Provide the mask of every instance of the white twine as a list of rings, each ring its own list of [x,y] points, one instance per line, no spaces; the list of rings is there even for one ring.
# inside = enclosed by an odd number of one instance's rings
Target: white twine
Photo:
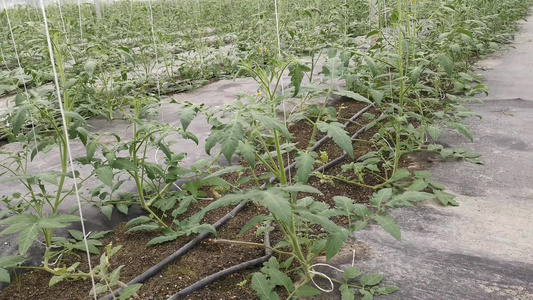
[[[44,4],[42,0],[40,0],[41,8],[44,22],[49,54],[54,76],[54,79],[63,126],[65,137],[69,161],[71,166],[72,177],[74,182],[74,188],[76,196],[82,231],[84,238],[83,238],[86,250],[88,262],[89,271],[91,278],[94,296],[94,299],[97,300],[96,285],[91,263],[91,259],[87,239],[87,234],[85,228],[80,197],[76,180],[77,179],[73,162],[70,144],[66,119],[62,101],[57,71],[55,65],[55,61],[52,46]]]
[[[278,9],[277,0],[274,1],[275,7],[275,11],[276,29],[277,39],[278,55],[278,59],[282,59],[281,50],[281,42],[279,26],[279,16]],[[286,99],[283,99],[282,103],[283,111],[284,123],[287,124],[286,104],[285,106]],[[279,75],[282,77],[280,78],[281,88],[281,94],[284,95],[284,82],[283,73]],[[288,179],[290,186],[292,183],[291,168],[288,168]],[[290,155],[287,147],[286,151],[287,159],[287,165],[290,165]],[[290,142],[288,139],[286,142],[287,146],[288,146]],[[280,171],[284,172],[284,170]]]
[[[324,273],[312,270],[308,271],[312,274],[315,274],[327,279],[331,287],[327,289],[321,287],[315,282],[313,278],[311,278],[312,281],[316,288],[322,291],[323,292],[329,293],[335,290],[334,284],[332,280],[329,276]],[[340,269],[329,264],[322,263],[319,263],[311,265],[311,269],[317,266],[321,266],[328,267],[336,271],[340,272],[344,272],[344,270]]]

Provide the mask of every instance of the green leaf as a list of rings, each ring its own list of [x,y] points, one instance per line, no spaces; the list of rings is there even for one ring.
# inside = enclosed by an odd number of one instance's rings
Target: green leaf
[[[471,141],[473,141],[473,137],[471,132],[469,128],[465,125],[460,123],[453,122],[455,123],[448,123],[448,126],[456,130],[460,133],[464,135],[466,137]]]
[[[343,150],[353,159],[354,157],[352,143],[351,139],[347,132],[344,130],[344,126],[340,123],[336,122],[328,123],[324,123],[320,122],[322,123],[317,123],[317,128],[322,132],[326,132],[328,137],[332,138],[335,143]]]
[[[427,128],[428,132],[432,139],[435,141],[440,137],[442,133],[440,127],[434,125]]]
[[[294,192],[301,192],[318,194],[322,194],[322,192],[312,186],[299,183],[295,183],[294,185],[286,186],[282,187],[281,190],[291,193]]]
[[[367,98],[357,93],[347,90],[338,90],[333,92],[333,93],[337,95],[346,97],[351,99],[354,100],[372,105],[374,103]]]
[[[111,220],[111,218],[114,207],[113,205],[103,205],[105,206],[100,206],[100,211],[109,219],[107,220]]]
[[[311,71],[311,69],[307,66],[303,64],[299,63],[296,63],[294,64],[289,65],[289,75],[291,78],[291,83],[294,87],[295,89],[294,93],[292,97],[296,97],[299,92],[300,87],[306,71],[307,72]]]
[[[39,227],[35,224],[23,230],[20,234],[17,243],[19,246],[19,251],[20,255],[22,255],[26,254],[28,250],[37,238],[39,231]]]
[[[25,224],[30,225],[36,223],[38,219],[38,217],[32,214],[23,214],[21,215],[15,215],[1,221],[0,220],[0,224],[5,225],[21,224]]]
[[[88,60],[84,65],[84,69],[88,76],[91,77],[93,74],[95,70],[96,66],[96,62],[92,60]]]
[[[152,221],[148,216],[140,216],[138,217],[133,219],[126,223],[125,226],[126,228],[138,225],[144,223]]]
[[[129,233],[139,231],[150,231],[159,229],[159,225],[155,223],[146,223],[148,224],[143,224],[130,228],[127,232]]]
[[[364,296],[360,299],[363,300],[373,300],[373,296],[370,292],[363,289],[358,290],[360,291],[360,293]]]
[[[346,284],[342,284],[339,290],[341,293],[341,300],[354,300],[355,298],[355,292],[353,288],[351,288]]]
[[[379,284],[382,280],[384,275],[375,273],[365,274],[361,279],[360,282],[363,287],[368,286],[373,286]]]
[[[266,129],[270,130],[275,129],[281,133],[283,137],[287,139],[291,139],[292,135],[291,134],[288,130],[287,126],[274,116],[269,115],[259,111],[252,110],[250,113],[251,117],[257,122],[261,123]]]
[[[256,225],[263,222],[268,219],[269,219],[269,217],[265,215],[258,215],[249,220],[242,228],[239,234],[240,235],[242,235],[252,228]]]
[[[444,69],[448,76],[449,77],[451,78],[453,74],[454,64],[454,63],[451,57],[447,54],[440,53],[436,55],[435,59],[440,66]]]
[[[125,170],[133,172],[137,171],[137,167],[135,166],[134,162],[127,158],[123,158],[119,157],[113,161],[112,166],[115,169],[121,170]]]
[[[355,266],[352,266],[344,271],[343,274],[343,279],[347,282],[352,279],[354,279],[362,274],[359,268]]]
[[[373,77],[375,77],[379,75],[379,73],[380,73],[376,63],[375,62],[371,57],[367,56],[365,56],[364,59],[367,65],[371,71]]]
[[[11,121],[12,122],[12,126],[13,136],[17,136],[19,132],[22,127],[26,123],[27,117],[26,119],[27,112],[30,108],[31,110],[31,105],[26,105],[19,108],[14,115]]]
[[[410,76],[411,84],[416,85],[418,82],[423,69],[419,66],[420,67],[416,67],[410,72]]]
[[[382,216],[378,215],[374,217],[374,219],[383,229],[384,230],[390,234],[396,239],[401,242],[401,233],[400,228],[397,224],[394,218],[387,216]]]
[[[182,125],[183,130],[187,130],[188,127],[195,117],[196,117],[198,110],[195,106],[189,105],[190,106],[186,106],[180,110],[179,114],[179,118]]]
[[[410,185],[408,189],[411,191],[419,191],[424,190],[428,186],[427,182],[423,179],[415,179],[411,185]]]
[[[63,281],[65,278],[65,276],[54,276],[50,279],[49,283],[49,287],[50,287],[54,285],[59,282]]]
[[[281,191],[273,189],[267,189],[267,190],[259,192],[257,197],[254,197],[254,201],[266,207],[276,218],[285,223],[289,223],[291,218],[291,209],[289,201],[287,194]]]
[[[246,142],[240,142],[238,147],[236,151],[238,152],[241,157],[243,157],[250,167],[254,168],[256,163],[256,157],[255,155],[256,151],[255,147],[251,144]]]
[[[10,277],[9,273],[6,269],[0,268],[0,282],[3,282],[10,283]]]
[[[297,295],[304,296],[315,296],[321,294],[321,291],[317,289],[304,285],[305,286],[300,286],[296,292]]]
[[[390,179],[391,182],[399,181],[400,180],[411,176],[410,172],[408,170],[404,169],[401,169],[397,171]]]
[[[334,199],[335,205],[336,207],[342,211],[345,216],[349,216],[351,213],[354,207],[354,201],[351,199],[347,197],[341,196],[334,196],[333,201]]]
[[[348,237],[348,235],[344,232],[335,232],[331,234],[326,243],[325,249],[326,253],[326,260],[328,261],[333,257],[338,254],[341,248],[344,244]]]
[[[315,159],[317,156],[316,152],[309,152],[299,151],[296,155],[296,165],[295,167],[297,171],[295,178],[298,182],[305,184],[307,183],[314,168]]]
[[[95,170],[97,178],[103,183],[112,188],[114,175],[111,168],[107,166],[102,166]]]
[[[348,231],[344,228],[336,224],[325,216],[317,215],[313,214],[306,209],[301,207],[297,207],[296,210],[297,210],[299,215],[305,220],[312,223],[319,225],[325,230],[331,234],[343,232],[348,235]]]
[[[460,205],[454,200],[455,196],[451,194],[441,191],[437,190],[433,190],[434,193],[442,204],[444,205],[448,205],[457,206]]]
[[[160,236],[155,238],[151,240],[147,243],[147,246],[150,246],[160,244],[167,242],[176,240],[179,236],[180,235],[174,234],[176,235]]]
[[[219,141],[221,145],[221,151],[229,163],[231,161],[231,157],[235,152],[239,143],[244,137],[244,131],[242,126],[240,122],[236,121],[230,121],[224,128],[225,135],[224,133]]]
[[[0,268],[9,268],[19,266],[27,260],[27,258],[17,255],[13,255],[15,256],[11,256],[5,257],[0,259]]]
[[[398,289],[397,287],[391,286],[387,286],[389,287],[385,287],[372,289],[376,294],[385,295],[390,294],[397,291]]]
[[[260,273],[255,273],[252,277],[252,286],[253,290],[255,290],[257,294],[257,297],[261,300],[275,300],[279,299],[279,296],[273,291],[274,287],[274,286],[271,282],[267,280],[266,276]]]
[[[268,274],[273,283],[280,286],[284,286],[286,290],[290,292],[294,291],[294,286],[292,281],[290,277],[289,277],[278,269],[270,268],[268,270]]]
[[[139,283],[135,284],[129,285],[120,292],[119,299],[121,300],[125,300],[129,299],[141,288],[143,284],[142,283]]]
[[[385,202],[389,200],[392,196],[393,193],[392,188],[385,188],[380,190],[376,193],[374,193],[370,201],[370,204],[375,207],[378,208]]]
[[[338,78],[342,76],[346,68],[344,65],[344,62],[340,59],[341,58],[337,56],[329,59],[323,65],[321,73],[325,76],[323,77],[332,80]]]

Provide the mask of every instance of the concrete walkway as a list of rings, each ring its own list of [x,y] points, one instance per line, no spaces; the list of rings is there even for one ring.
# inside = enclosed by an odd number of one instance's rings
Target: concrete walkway
[[[401,288],[398,292],[381,298],[386,299],[410,300],[475,299],[483,300],[496,299],[533,299],[533,78],[533,16],[530,21],[522,23],[522,28],[516,38],[515,49],[498,53],[479,63],[478,70],[490,92],[484,104],[473,104],[467,106],[481,116],[482,120],[473,118],[465,122],[471,129],[475,138],[473,143],[453,131],[446,132],[439,142],[454,147],[461,147],[482,154],[483,165],[476,165],[464,162],[434,162],[429,170],[433,175],[433,179],[447,187],[448,192],[455,194],[460,205],[456,207],[443,207],[430,202],[417,207],[396,209],[391,212],[401,226],[403,243],[399,243],[381,229],[374,227],[355,234],[358,242],[346,246],[345,254],[332,262],[344,269],[352,264],[351,249],[355,249],[358,257],[356,264],[365,272],[384,273],[386,283]],[[333,294],[321,299],[338,299]]]

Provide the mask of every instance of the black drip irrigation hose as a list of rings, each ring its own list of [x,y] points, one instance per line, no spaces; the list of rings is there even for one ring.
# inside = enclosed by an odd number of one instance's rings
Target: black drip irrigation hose
[[[271,251],[266,248],[265,256],[236,265],[211,275],[183,289],[179,292],[167,299],[180,299],[218,280],[220,280],[238,271],[258,265],[268,260],[272,255]],[[139,283],[143,283],[158,273],[168,265],[181,257],[210,235],[207,231],[199,235],[162,261],[128,282],[126,286]],[[238,205],[222,218],[213,224],[213,228],[217,229],[234,217],[247,205],[248,201]],[[314,172],[321,172],[335,165],[348,156],[345,151],[343,155],[316,169]],[[373,106],[369,105],[357,113],[344,123],[344,127],[348,126]],[[107,299],[111,300],[119,296],[124,287],[123,287],[101,298],[101,300]],[[311,147],[309,151],[314,151],[330,138],[325,136]],[[352,136],[352,140],[354,139],[366,130],[367,126],[364,126]],[[285,168],[285,172],[295,167],[296,161]],[[267,232],[265,236],[265,243],[270,244],[270,240]],[[272,185],[278,178],[273,177],[269,181]],[[262,184],[261,189],[266,188],[266,184]]]
[[[222,279],[228,276],[245,269],[254,267],[263,263],[269,260],[272,255],[272,251],[269,249],[265,249],[265,255],[259,258],[254,259],[225,269],[202,279],[187,287],[183,289],[177,293],[166,299],[169,300],[179,300],[196,291],[197,291],[214,282]],[[265,234],[265,245],[270,247],[270,242],[269,231],[267,230]]]

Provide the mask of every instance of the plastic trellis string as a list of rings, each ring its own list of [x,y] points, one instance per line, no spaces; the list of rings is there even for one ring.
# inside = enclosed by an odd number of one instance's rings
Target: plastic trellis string
[[[202,241],[210,236],[210,233],[205,232],[198,235],[192,240],[162,261],[128,282],[126,285],[127,286],[139,283],[143,283],[161,271],[167,266],[180,258]],[[201,280],[194,284],[187,288],[187,295],[215,281],[213,279],[219,280],[223,278],[222,276],[227,276],[235,272],[245,268],[250,267],[252,263],[259,264],[261,259],[266,256],[237,265],[241,267],[234,266],[219,272]],[[248,203],[244,202],[236,206],[236,207],[222,218],[212,225],[216,230],[238,214]],[[347,156],[346,152],[344,155],[313,171],[314,172],[321,172],[330,168],[341,162]],[[373,106],[369,105],[357,113],[344,123],[344,128],[355,121]],[[309,151],[314,151],[326,142],[330,137],[324,136],[311,147]],[[122,288],[101,298],[110,300],[120,295]],[[366,126],[355,133],[352,137],[353,139],[366,130]],[[295,167],[296,162],[284,168],[286,172]],[[273,176],[269,181],[271,184],[278,180]],[[266,188],[266,184],[261,186],[262,189]],[[267,241],[265,236],[265,242]]]
[[[62,101],[57,71],[55,65],[55,61],[52,46],[44,4],[42,0],[40,0],[41,7],[44,23],[47,42],[50,59],[54,76],[54,80],[58,99],[58,102],[61,114],[61,118],[63,125],[69,161],[71,168],[72,177],[74,182],[73,186],[75,191],[83,236],[88,262],[89,272],[91,276],[92,287],[94,294],[94,298],[97,299],[96,287],[94,275],[92,270],[91,259],[87,239],[87,235],[83,218],[82,207],[77,184],[76,183],[76,179],[77,179],[71,152],[70,142],[68,138],[68,131],[66,119]]]

